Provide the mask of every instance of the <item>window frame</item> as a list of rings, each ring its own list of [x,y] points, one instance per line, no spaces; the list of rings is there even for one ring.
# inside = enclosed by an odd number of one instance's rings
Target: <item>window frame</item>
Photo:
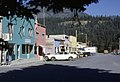
[[[28,28],[28,35],[29,37],[33,37],[33,29],[32,28]]]

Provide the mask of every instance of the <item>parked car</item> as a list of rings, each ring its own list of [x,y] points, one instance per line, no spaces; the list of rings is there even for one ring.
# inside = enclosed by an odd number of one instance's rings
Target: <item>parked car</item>
[[[60,60],[70,60],[70,61],[78,57],[77,56],[76,54],[72,54],[67,52],[60,52],[60,53],[48,55],[46,55],[44,59],[47,60],[53,60],[51,61]]]
[[[72,54],[76,54],[78,59],[79,57],[80,59],[80,54],[78,52],[74,51],[70,52]]]

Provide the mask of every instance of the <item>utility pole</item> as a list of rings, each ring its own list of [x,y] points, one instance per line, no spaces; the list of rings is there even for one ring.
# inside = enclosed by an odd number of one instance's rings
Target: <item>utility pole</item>
[[[86,46],[88,42],[87,41],[88,37],[87,39],[88,35],[87,37],[87,33],[85,34],[86,38]]]
[[[76,42],[77,40],[77,29],[76,31]]]
[[[120,37],[119,39],[119,51],[120,49]]]
[[[45,7],[43,7],[43,24],[45,27]]]

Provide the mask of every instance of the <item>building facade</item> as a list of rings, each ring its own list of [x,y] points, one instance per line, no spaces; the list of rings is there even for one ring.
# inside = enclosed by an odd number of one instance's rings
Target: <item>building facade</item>
[[[69,36],[69,42],[70,40],[69,47],[69,51],[72,52],[76,51],[77,42],[77,38],[74,36]]]
[[[46,53],[57,53],[65,51],[65,52],[69,52],[69,42],[70,44],[69,40],[69,36],[62,34],[64,35],[47,35],[46,38]]]
[[[54,46],[54,37],[49,36],[51,35],[46,35],[46,52],[44,53],[49,54],[51,54],[49,53],[54,54],[55,53]]]
[[[36,56],[38,57],[39,56],[43,56],[41,55],[45,54],[46,38],[46,30],[45,26],[40,25],[39,23],[35,23],[35,29],[34,36],[34,40],[35,50],[34,51]]]
[[[2,24],[2,36],[4,40],[8,41],[9,45],[9,49],[11,53],[9,53],[11,57],[11,60],[19,59],[24,58],[33,58],[34,56],[34,20],[32,19],[31,18],[28,22],[24,17],[23,19],[19,18],[15,18],[17,19],[11,21],[10,19],[8,20],[7,18],[3,17]]]

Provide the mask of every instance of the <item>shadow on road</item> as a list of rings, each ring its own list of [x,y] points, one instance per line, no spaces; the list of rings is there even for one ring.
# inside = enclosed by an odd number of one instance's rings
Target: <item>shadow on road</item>
[[[29,82],[120,82],[120,74],[115,74],[109,73],[109,71],[95,69],[83,68],[78,68],[69,66],[55,65],[50,64],[46,64],[44,65],[36,66],[25,68],[22,69],[24,70],[16,70],[10,71],[6,73],[1,73],[0,76],[0,82],[26,82],[24,81]]]

